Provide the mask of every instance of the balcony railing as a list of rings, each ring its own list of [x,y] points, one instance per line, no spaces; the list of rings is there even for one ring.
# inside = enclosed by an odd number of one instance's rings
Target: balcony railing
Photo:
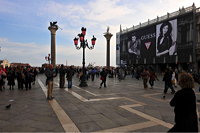
[[[200,8],[195,8],[194,6],[190,6],[190,7],[180,9],[177,11],[170,13],[166,13],[168,14],[160,17],[158,17],[152,20],[148,20],[147,22],[141,23],[138,25],[134,26],[130,28],[124,29],[122,30],[121,34],[123,34],[136,29],[147,26],[147,25],[157,23],[155,22],[159,22],[170,18],[183,14],[193,11],[194,7],[196,11],[196,12],[200,12]]]

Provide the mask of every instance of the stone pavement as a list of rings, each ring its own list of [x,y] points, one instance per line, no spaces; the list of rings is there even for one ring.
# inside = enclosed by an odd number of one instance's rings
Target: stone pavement
[[[162,94],[164,85],[160,76],[160,81],[156,81],[154,89],[144,89],[143,87],[142,80],[138,80],[128,77],[124,80],[119,81],[114,78],[112,79],[108,78],[107,83],[107,88],[103,88],[99,89],[100,80],[98,78],[93,82],[89,80],[88,83],[88,87],[82,88],[78,87],[79,83],[78,79],[74,77],[72,89],[60,89],[58,86],[59,81],[58,77],[55,77],[53,94],[56,98],[51,101],[46,101],[46,96],[45,75],[38,75],[36,83],[31,90],[26,91],[14,89],[16,90],[11,91],[7,89],[0,93],[1,100],[0,101],[0,132],[74,132],[146,132],[165,132],[169,130],[169,128],[173,126],[174,122],[174,115],[173,108],[169,106],[169,102],[173,95],[171,95],[169,89],[166,99],[162,99]],[[200,93],[195,88],[196,96],[200,101]],[[7,110],[5,106],[11,103],[11,108]],[[200,108],[199,103],[197,103],[198,111]],[[176,88],[177,91],[179,88]]]

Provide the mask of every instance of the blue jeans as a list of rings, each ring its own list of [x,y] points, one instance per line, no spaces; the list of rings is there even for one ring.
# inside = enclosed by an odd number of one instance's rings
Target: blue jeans
[[[72,88],[72,80],[68,80],[68,88]]]

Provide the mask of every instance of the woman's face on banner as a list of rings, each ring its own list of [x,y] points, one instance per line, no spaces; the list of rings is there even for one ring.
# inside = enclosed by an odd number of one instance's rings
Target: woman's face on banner
[[[167,25],[163,27],[163,35],[167,33],[168,29],[168,25]]]

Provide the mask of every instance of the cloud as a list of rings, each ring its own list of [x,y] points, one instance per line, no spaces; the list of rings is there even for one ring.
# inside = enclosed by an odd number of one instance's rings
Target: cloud
[[[63,4],[52,1],[48,2],[45,7],[41,8],[41,11],[39,12],[43,12],[43,15],[54,16],[56,16],[57,19],[62,18],[63,18],[69,21],[69,23],[74,25],[79,24],[84,24],[88,25],[88,21],[89,22],[91,26],[94,23],[100,23],[108,21],[115,19],[117,19],[123,16],[132,12],[134,10],[129,9],[126,5],[120,5],[120,0],[93,0],[83,5],[73,4],[67,4],[69,3]]]
[[[0,5],[2,5],[0,9],[0,14],[6,15],[8,14],[13,17],[12,22],[8,20],[4,21],[4,23],[12,23],[9,28],[15,28],[21,22],[20,29],[29,29],[30,33],[34,31],[36,33],[42,31],[35,28],[41,28],[44,32],[40,34],[42,39],[42,34],[49,34],[47,28],[49,25],[49,21],[58,21],[58,25],[64,30],[57,31],[56,39],[57,43],[56,49],[57,53],[56,57],[58,65],[67,61],[71,65],[82,65],[82,50],[76,50],[73,44],[73,38],[80,32],[80,28],[83,26],[87,28],[87,35],[86,37],[89,41],[94,34],[97,39],[97,44],[93,50],[86,50],[86,63],[94,62],[98,65],[106,65],[106,40],[103,35],[106,31],[107,26],[110,26],[110,32],[114,34],[111,40],[111,65],[115,65],[115,55],[116,33],[119,32],[119,27],[121,23],[123,29],[129,28],[140,23],[144,23],[149,19],[153,19],[160,16],[176,11],[181,7],[191,6],[194,1],[198,8],[200,6],[200,0],[150,0],[152,1],[144,0],[139,1],[129,0],[88,0],[83,2],[71,1],[64,1],[60,2],[56,0],[50,0],[43,1],[37,0],[35,1],[18,3],[11,1],[0,0]],[[34,40],[30,43],[23,43],[16,41],[11,36],[3,36],[7,38],[0,38],[0,45],[3,49],[0,53],[1,57],[6,58],[11,61],[27,62],[35,65],[39,65],[45,62],[44,57],[50,52],[50,44],[49,46],[50,38],[46,43],[43,39],[43,43],[35,43]]]
[[[0,13],[13,14],[13,13],[16,14],[20,12],[17,12],[17,10],[18,6],[19,8],[18,4],[10,1],[0,0],[0,6],[1,4]]]
[[[86,19],[91,20],[97,21],[99,22],[103,22],[115,19],[118,19],[123,16],[127,14],[131,13],[132,10],[127,7],[128,6],[124,5],[117,4],[121,1],[119,0],[95,0],[97,1],[92,1],[88,3],[89,8],[87,14],[85,14]]]
[[[10,61],[8,62],[16,62],[29,63],[34,66],[42,66],[40,65],[46,62],[44,57],[47,56],[48,53],[50,53],[50,45],[44,44],[25,43],[13,42],[6,38],[0,38],[0,42],[1,50],[0,55],[2,59],[6,59]],[[75,46],[71,46],[59,45],[57,43],[56,50],[56,63],[59,64],[65,64],[67,60],[69,66],[70,65],[77,65],[81,66],[82,62],[82,49],[78,50],[76,50]],[[91,51],[87,50],[86,51],[86,65],[90,62],[92,61],[87,60],[91,58],[89,57],[94,57],[94,53],[96,56],[97,57],[99,57],[99,53],[100,55],[102,51],[94,51],[91,56]]]

